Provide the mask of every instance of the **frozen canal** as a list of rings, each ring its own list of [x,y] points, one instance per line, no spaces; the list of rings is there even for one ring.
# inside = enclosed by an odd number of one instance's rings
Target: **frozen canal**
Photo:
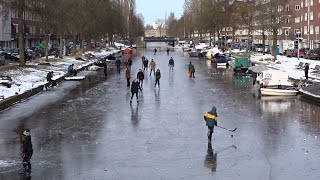
[[[20,136],[25,128],[29,128],[33,139],[34,153],[32,161],[32,180],[58,179],[63,180],[79,179],[120,180],[180,179],[201,180],[211,179],[228,180],[285,180],[320,180],[320,108],[297,98],[290,99],[258,98],[254,96],[254,89],[248,77],[234,77],[231,70],[213,68],[205,60],[191,59],[179,52],[172,52],[168,57],[165,52],[160,52],[155,56],[149,51],[143,53],[150,61],[153,57],[162,73],[161,88],[154,88],[154,76],[146,75],[139,106],[134,100],[131,107],[129,103],[130,89],[126,87],[126,81],[123,70],[120,75],[114,74],[105,79],[102,72],[93,73],[82,82],[65,82],[57,87],[34,97],[0,113],[0,180],[19,179],[18,169],[20,165]],[[232,129],[238,127],[237,131],[233,133],[215,127],[212,147],[207,144],[207,130],[203,117],[204,112],[211,110],[212,105],[217,106],[219,118],[218,124]],[[196,67],[195,79],[189,79],[187,72],[187,65],[191,60]],[[132,68],[132,76],[136,76],[137,71],[141,66],[141,59],[136,59]],[[175,72],[169,72],[168,61],[171,55],[175,60]]]

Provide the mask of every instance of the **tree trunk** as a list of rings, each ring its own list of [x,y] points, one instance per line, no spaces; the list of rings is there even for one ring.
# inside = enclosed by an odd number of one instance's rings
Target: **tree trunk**
[[[71,54],[72,56],[76,54],[77,48],[76,50],[77,42],[77,34],[74,34],[73,37],[73,45]]]
[[[21,66],[25,66],[26,60],[25,62],[25,57],[24,40],[24,22],[23,15],[24,7],[23,9],[24,3],[24,1],[21,1],[22,5],[21,3],[20,6],[18,10],[18,29],[19,45],[18,43],[19,49],[19,65]]]
[[[47,62],[49,59],[48,58],[49,54],[49,50],[50,36],[47,32],[46,35],[47,33],[46,37],[47,35],[46,40],[45,54],[45,58]]]
[[[214,41],[214,45],[213,45],[215,48],[216,44],[216,38],[215,40],[216,36],[215,27],[214,29],[213,34],[214,38],[213,36],[214,40],[212,41]]]
[[[265,35],[265,31],[263,30],[262,34],[262,38],[263,50],[263,54],[264,56],[266,52],[265,51],[265,46],[266,48],[265,43],[266,38]]]
[[[277,47],[277,37],[278,35],[277,28],[273,28],[273,45],[272,50],[273,48],[272,55],[274,56],[274,60],[277,60],[277,51],[276,53]]]
[[[62,59],[63,57],[64,42],[64,41],[62,32],[61,34],[60,32],[60,45],[59,58]]]
[[[221,46],[220,35],[220,30],[218,30],[218,48],[222,47]]]
[[[247,54],[249,51],[249,47],[250,41],[249,43],[250,39],[251,35],[250,37],[251,29],[251,25],[249,24],[248,32],[247,37],[247,45],[246,50]]]
[[[232,39],[231,46],[231,50],[233,50],[235,38],[235,29],[233,26],[232,31]]]
[[[212,37],[212,31],[210,29],[209,39],[210,37],[210,46],[212,46],[212,40],[211,35]]]

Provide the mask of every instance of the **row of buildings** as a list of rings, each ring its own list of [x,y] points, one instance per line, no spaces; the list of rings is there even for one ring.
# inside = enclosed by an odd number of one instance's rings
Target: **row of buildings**
[[[13,9],[4,7],[5,6],[0,6],[0,46],[1,48],[5,47],[16,48],[18,47],[19,38],[18,40],[18,11]],[[42,30],[39,26],[39,21],[38,17],[31,13],[27,11],[26,10],[23,14],[24,22],[24,42],[26,47],[33,47],[38,44],[43,42],[43,40],[45,36]],[[54,35],[51,35],[52,40],[53,39],[57,37]],[[54,40],[57,41],[57,39]]]
[[[287,19],[283,22],[283,26],[278,30],[278,42],[277,42],[281,49],[292,49],[298,47],[298,39],[300,39],[300,48],[320,48],[320,36],[319,32],[320,22],[320,0],[290,0],[289,3],[283,11],[288,11],[288,15]],[[235,32],[235,38],[237,42],[245,42],[248,38],[248,28],[242,27]],[[262,31],[257,29],[252,32],[252,38],[254,44],[262,44]],[[232,28],[224,28],[221,33],[223,37],[231,38],[232,34]],[[272,32],[265,32],[266,38],[266,44],[272,46]],[[299,36],[296,34],[300,34]]]
[[[282,23],[282,27],[278,29],[278,41],[277,43],[283,51],[287,49],[292,49],[298,47],[298,39],[300,43],[299,48],[320,48],[320,0],[290,0],[289,3],[282,11],[286,11],[288,15],[284,22]],[[247,43],[247,40],[252,38],[253,44],[262,44],[262,31],[257,28],[256,27],[248,39],[248,27],[242,27],[235,31],[235,38],[236,42],[243,43]],[[145,36],[148,37],[160,37],[166,35],[165,30],[162,30],[155,25],[154,24],[154,28],[146,29]],[[220,36],[222,40],[230,42],[232,37],[232,28],[225,27],[220,33]],[[266,44],[272,47],[272,33],[267,31],[265,33]],[[196,31],[192,34],[194,38],[199,38],[199,33],[198,35]],[[248,0],[236,0],[240,3],[249,3]],[[202,36],[209,39],[209,33]],[[300,33],[299,39],[297,36],[297,33]],[[217,35],[216,36],[216,40],[218,40]]]

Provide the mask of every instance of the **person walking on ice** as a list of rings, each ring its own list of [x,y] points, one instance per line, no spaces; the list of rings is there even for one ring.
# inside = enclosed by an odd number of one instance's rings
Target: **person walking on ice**
[[[152,59],[149,65],[150,69],[151,69],[150,71],[150,75],[151,77],[152,70],[155,76],[156,71],[155,73],[156,65],[156,64],[153,59]]]
[[[218,115],[217,114],[217,110],[215,106],[213,106],[211,111],[205,113],[204,116],[204,120],[206,121],[206,125],[208,128],[208,132],[207,134],[208,138],[208,142],[211,143],[212,137],[212,135],[214,131],[214,126],[217,126]]]
[[[160,88],[160,83],[161,73],[159,69],[157,69],[155,77],[156,77],[155,86],[156,87],[157,83]]]
[[[189,72],[189,76],[191,79],[191,77],[195,78],[194,74],[195,72],[195,68],[193,64],[191,63],[193,62],[190,62],[188,68]]]
[[[130,87],[130,81],[131,75],[131,71],[129,67],[127,67],[126,70],[126,75],[127,83],[127,87]]]
[[[132,104],[132,100],[134,96],[135,95],[136,95],[137,103],[139,103],[138,94],[139,89],[141,91],[142,91],[141,87],[140,87],[138,78],[137,78],[132,82],[131,87],[131,93],[132,93],[131,97],[130,104]]]
[[[29,177],[31,176],[31,163],[30,161],[32,157],[33,153],[33,147],[31,138],[30,131],[31,130],[27,129],[23,132],[23,136],[22,151],[21,156],[23,159],[23,166],[21,172],[20,170],[20,174],[24,174],[24,172],[26,176]]]
[[[142,89],[144,77],[145,76],[143,71],[141,70],[143,69],[140,69],[137,75],[137,76],[139,83],[139,84],[141,87]]]
[[[174,62],[174,61],[172,57],[171,57],[168,64],[169,68],[169,70],[172,70],[173,72]]]
[[[143,70],[144,72],[148,69],[149,61],[150,60],[146,59],[143,61],[143,67],[144,69]]]

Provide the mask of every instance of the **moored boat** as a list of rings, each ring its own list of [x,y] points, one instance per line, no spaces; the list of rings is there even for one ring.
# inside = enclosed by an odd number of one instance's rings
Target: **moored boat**
[[[318,102],[320,102],[320,82],[314,82],[314,83],[306,87],[302,87],[299,91],[302,95],[303,98],[313,101]]]
[[[262,88],[260,89],[261,95],[266,96],[296,96],[298,92],[299,91],[294,88],[277,88],[275,87],[271,88],[273,87],[270,87],[266,88]]]
[[[289,81],[289,77],[287,72],[279,70],[266,70],[268,71],[263,71],[257,76],[256,81],[258,83],[260,88],[260,92],[262,96],[293,96],[297,95],[299,91],[298,91],[296,87],[294,87],[293,83]]]

